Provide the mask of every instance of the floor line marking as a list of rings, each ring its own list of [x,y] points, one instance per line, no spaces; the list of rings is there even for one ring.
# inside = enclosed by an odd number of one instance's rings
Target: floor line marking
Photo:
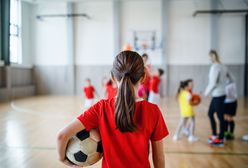
[[[180,151],[165,151],[165,154],[178,154],[195,155],[223,155],[240,156],[247,156],[248,154],[248,152],[196,152],[198,151],[194,152]],[[56,148],[54,147],[36,147],[14,146],[0,146],[0,150],[2,148],[8,149],[11,148],[16,149],[33,150],[56,150]]]
[[[19,112],[25,113],[38,116],[40,117],[57,118],[65,119],[72,118],[72,119],[76,117],[77,116],[73,117],[70,115],[59,115],[49,114],[46,112],[42,112],[36,111],[26,108],[18,107],[15,103],[14,101],[11,101],[10,105],[13,110]],[[235,120],[239,121],[248,119],[248,115],[241,115],[243,116],[239,116],[235,117]],[[172,119],[176,119],[180,118],[180,115],[176,116],[178,115],[166,115],[167,120],[168,118]],[[199,117],[196,118],[198,119],[205,119],[205,117],[201,116]]]
[[[247,156],[248,154],[248,152],[194,152],[178,151],[165,151],[166,154],[181,154],[196,155],[230,155],[239,156],[237,155],[243,156]]]
[[[19,107],[13,102],[15,101],[11,101],[10,105],[13,110],[19,112],[33,115],[41,117],[54,118],[66,119],[71,118],[73,118],[71,119],[76,118],[70,115],[61,115],[47,114],[47,112],[42,112],[36,111],[26,108]]]

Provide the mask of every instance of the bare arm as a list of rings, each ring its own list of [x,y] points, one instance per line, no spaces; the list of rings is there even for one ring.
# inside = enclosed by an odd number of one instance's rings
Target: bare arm
[[[76,119],[74,120],[64,128],[59,131],[57,137],[57,151],[59,156],[59,160],[65,164],[69,166],[72,166],[72,164],[71,164],[66,160],[65,155],[66,148],[68,143],[69,139],[77,133],[85,128],[81,122],[78,120]]]
[[[164,168],[165,166],[164,150],[163,139],[158,141],[154,141],[150,142],[152,143],[152,156],[153,160],[154,168]]]

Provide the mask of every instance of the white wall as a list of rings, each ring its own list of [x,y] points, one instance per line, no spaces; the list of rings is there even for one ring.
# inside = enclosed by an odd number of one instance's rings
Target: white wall
[[[30,15],[32,11],[32,6],[31,4],[26,2],[22,2],[21,5],[21,30],[22,48],[22,64],[26,66],[31,66],[33,63],[33,61],[31,53],[32,44],[31,43],[31,33],[30,33],[32,30],[32,15]]]
[[[223,62],[227,64],[244,64],[245,60],[245,20],[244,15],[237,14],[235,15],[229,15],[229,14],[220,17],[219,28],[219,37],[218,35],[219,41],[218,48],[220,56],[221,57]]]
[[[168,24],[169,28],[168,32],[168,60],[170,65],[186,65],[209,64],[210,62],[208,55],[210,49],[211,35],[211,21],[210,19],[211,15],[199,15],[196,17],[191,17],[195,10],[205,9],[210,9],[210,1],[196,1],[199,3],[194,3],[194,1],[169,1],[169,19]],[[244,44],[245,36],[244,15],[240,14],[230,14],[226,15],[219,15],[218,30],[218,48],[216,48],[223,62],[229,64],[244,64]]]
[[[168,52],[168,63],[173,65],[174,64],[197,64],[207,62],[208,58],[205,56],[209,49],[209,44],[210,38],[209,33],[210,23],[209,17],[205,16],[197,18],[193,18],[192,15],[195,10],[192,1],[170,1],[169,5],[168,30],[168,48],[167,46]]]
[[[200,1],[186,0],[188,1],[174,0],[169,2],[168,33],[166,41],[167,45],[168,64],[173,65],[196,65],[201,64],[205,65],[210,63],[208,55],[211,44],[211,20],[210,15],[199,15],[196,17],[192,17],[193,11],[201,9],[210,9],[210,0]],[[75,19],[75,56],[77,65],[111,65],[114,55],[113,24],[113,1],[84,1],[76,3],[75,8],[75,13],[86,13],[93,19],[89,20],[80,17]],[[66,13],[66,3],[50,3],[41,3],[34,5],[34,13],[32,17],[34,22],[34,32],[33,36],[34,40],[34,64],[41,65],[67,65],[67,41],[66,37],[67,29],[65,18],[52,18],[41,21],[34,19],[37,14],[51,14]],[[161,1],[157,0],[151,1],[145,1],[121,1],[121,46],[133,42],[132,30],[153,30],[157,31],[157,44],[161,43]],[[242,64],[244,61],[244,36],[245,32],[244,25],[244,17],[239,14],[219,15],[218,30],[219,34],[217,38],[219,39],[217,50],[223,62],[227,64]],[[160,49],[156,52],[151,54],[151,59],[153,64],[161,64],[162,62]],[[228,1],[227,6],[233,4]]]
[[[24,6],[23,16],[27,18],[23,21],[23,34],[25,37],[23,40],[23,50],[24,62],[33,62],[38,90],[38,93],[52,93],[59,94],[72,93],[74,85],[72,82],[76,82],[77,92],[81,93],[81,87],[86,77],[91,77],[98,90],[101,90],[99,79],[108,73],[115,55],[114,50],[114,13],[112,0],[86,0],[82,1],[76,1],[74,13],[87,13],[92,19],[88,20],[82,17],[74,18],[74,42],[76,69],[69,66],[67,33],[68,27],[66,18],[46,18],[42,21],[35,19],[36,15],[45,14],[67,14],[67,6],[65,1],[41,1]],[[207,75],[210,62],[208,55],[211,44],[211,15],[200,15],[194,18],[192,15],[195,10],[210,9],[210,0],[168,0],[168,29],[165,41],[167,45],[168,68],[168,80],[167,84],[170,95],[174,95],[179,81],[188,77],[193,78],[196,82],[197,90],[203,90],[208,80],[203,75]],[[219,21],[217,26],[218,38],[217,50],[223,62],[229,65],[236,76],[238,80],[239,94],[242,95],[243,91],[244,38],[245,33],[244,24],[244,16],[239,14],[219,15]],[[161,43],[161,23],[162,19],[161,12],[161,0],[121,0],[121,6],[120,29],[121,35],[121,46],[127,43],[133,43],[133,30],[156,30],[157,45]],[[232,9],[238,8],[244,1],[238,0],[234,3],[230,0],[221,0],[223,7],[219,2],[219,8]],[[161,66],[162,62],[161,50],[150,55],[152,64]],[[73,71],[76,75],[74,79]]]
[[[112,7],[113,5],[111,1],[107,2],[93,2],[88,1],[84,2],[75,4],[75,13],[86,13],[92,18],[89,20],[82,17],[75,18],[75,38],[75,47],[74,45],[75,53],[75,59],[77,65],[108,65],[112,64],[113,56],[114,58],[113,51],[113,11]],[[34,18],[34,53],[33,53],[35,57],[34,62],[35,65],[68,65],[67,46],[67,31],[66,18],[44,18],[43,22]],[[67,14],[67,8],[66,3],[52,3],[39,3],[34,5],[34,11],[33,15],[34,17],[39,14]]]
[[[113,1],[88,1],[84,2],[75,4],[75,13],[86,13],[91,17],[90,21],[84,18],[75,18],[75,43],[76,65],[111,65],[114,57],[114,53],[113,20]]]
[[[139,31],[156,31],[156,41],[157,45],[161,45],[161,1],[157,0],[152,0],[154,1],[122,1],[121,4],[121,46],[123,46],[128,43],[133,44],[133,32],[134,30]],[[162,64],[161,54],[161,50],[158,50],[154,52],[148,52],[150,56],[152,64]]]
[[[48,3],[42,3],[34,5],[34,9],[32,15],[34,24],[33,27],[33,44],[30,45],[35,48],[33,49],[34,63],[36,65],[66,65],[68,61],[67,54],[67,40],[66,36],[67,32],[66,19],[64,18],[44,18],[44,20],[39,20],[35,18],[37,15],[56,14],[66,14],[67,12],[66,3],[54,3],[50,2]]]

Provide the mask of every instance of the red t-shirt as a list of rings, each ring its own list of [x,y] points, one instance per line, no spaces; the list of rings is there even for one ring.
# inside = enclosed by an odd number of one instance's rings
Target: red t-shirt
[[[168,131],[162,115],[157,105],[152,104],[144,100],[136,103],[136,110],[134,114],[134,121],[137,126],[137,130],[134,132],[123,133],[116,129],[115,118],[115,100],[113,97],[112,99],[102,100],[97,103],[78,117],[87,130],[95,128],[99,128],[100,133],[102,141],[104,154],[102,162],[102,168],[150,168],[150,164],[148,159],[149,153],[149,140],[153,141],[157,141],[162,139],[168,135]]]
[[[154,93],[158,93],[160,80],[160,77],[157,76],[153,76],[150,82],[150,91],[153,91]]]
[[[86,97],[88,99],[93,99],[94,97],[94,92],[95,90],[93,86],[90,86],[86,87],[83,89]]]
[[[108,99],[110,99],[115,97],[116,95],[117,89],[115,87],[114,88],[112,84],[106,84],[107,100]]]

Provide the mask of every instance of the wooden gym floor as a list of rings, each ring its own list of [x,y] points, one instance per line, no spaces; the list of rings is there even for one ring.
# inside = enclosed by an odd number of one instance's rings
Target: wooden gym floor
[[[56,145],[56,135],[57,131],[81,113],[82,97],[58,96],[40,96],[16,100],[10,102],[0,103],[0,168],[55,168],[66,167],[57,161],[57,154],[55,149]],[[174,98],[165,98],[161,108],[170,132],[170,134],[165,141],[165,146],[166,168],[189,168],[194,167],[229,168],[227,167],[243,168],[248,167],[248,143],[241,140],[242,134],[248,134],[248,99],[239,98],[239,105],[236,120],[236,127],[235,132],[236,140],[227,142],[225,148],[216,148],[210,147],[207,143],[207,139],[210,134],[210,126],[207,114],[209,99],[204,99],[202,103],[195,109],[196,113],[196,134],[201,139],[197,142],[189,144],[185,137],[174,143],[172,137],[180,118],[178,106]],[[93,168],[102,167],[99,161]]]

